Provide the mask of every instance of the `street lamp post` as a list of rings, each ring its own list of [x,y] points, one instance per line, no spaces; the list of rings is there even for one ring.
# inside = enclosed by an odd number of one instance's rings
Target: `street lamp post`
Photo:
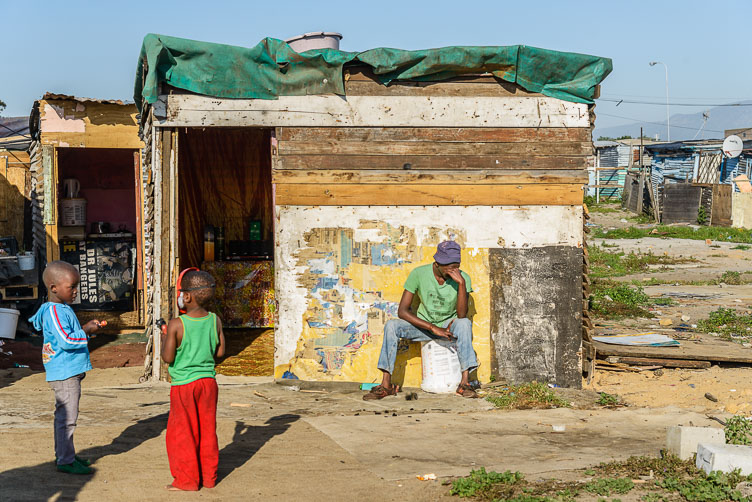
[[[659,61],[654,61],[649,63],[650,66],[654,66],[657,64],[661,64],[664,66],[665,70],[666,95],[667,122],[667,133],[668,141],[671,142],[670,135],[670,121],[669,98],[668,75],[667,65]]]

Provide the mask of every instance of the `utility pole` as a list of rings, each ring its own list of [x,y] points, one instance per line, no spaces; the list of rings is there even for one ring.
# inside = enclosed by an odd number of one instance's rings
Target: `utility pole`
[[[665,63],[658,61],[654,61],[649,63],[650,66],[654,66],[657,64],[661,64],[664,66],[665,72],[666,99],[667,119],[667,134],[668,142],[671,142],[670,135],[670,121],[669,98],[668,75],[667,65]]]

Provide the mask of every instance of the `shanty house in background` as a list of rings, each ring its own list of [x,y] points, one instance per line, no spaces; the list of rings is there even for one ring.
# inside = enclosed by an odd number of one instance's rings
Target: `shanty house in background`
[[[134,104],[125,104],[120,101],[98,100],[49,93],[34,103],[30,118],[32,142],[30,146],[33,237],[34,250],[41,264],[60,259],[71,262],[81,271],[81,282],[76,307],[83,322],[90,317],[106,319],[111,329],[143,326],[143,298],[138,294],[142,288],[141,209],[140,151],[142,144],[138,134],[137,110]]]
[[[0,237],[14,237],[20,250],[31,250],[31,205],[30,198],[31,184],[29,151],[30,139],[27,118],[19,117],[0,118],[0,175]]]
[[[297,53],[281,40],[267,39],[249,49],[148,34],[142,47],[134,97],[141,108],[146,239],[150,325],[175,313],[176,283],[181,270],[194,266],[209,270],[246,301],[233,305],[222,290],[217,310],[228,320],[228,337],[233,338],[232,326],[274,326],[274,376],[305,379],[371,382],[380,378],[377,363],[385,320],[395,317],[405,278],[414,267],[431,262],[437,243],[449,238],[463,246],[462,267],[471,277],[473,289],[470,312],[474,325],[474,346],[481,362],[477,377],[487,382],[493,373],[515,382],[536,380],[576,387],[582,382],[578,354],[581,348],[583,317],[583,186],[587,181],[587,158],[592,155],[593,97],[612,66],[609,59],[524,47],[453,47],[420,51],[377,49],[355,54],[327,48]],[[401,348],[395,377],[412,386],[420,382],[419,348]],[[153,337],[154,377],[160,379],[159,338]],[[261,296],[243,290],[260,277]]]

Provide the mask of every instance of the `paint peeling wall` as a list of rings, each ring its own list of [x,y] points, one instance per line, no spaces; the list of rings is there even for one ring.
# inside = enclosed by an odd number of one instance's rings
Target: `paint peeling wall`
[[[493,350],[491,340],[491,270],[489,266],[489,251],[500,248],[530,248],[548,246],[582,247],[582,209],[578,206],[321,206],[276,206],[276,282],[279,305],[279,319],[275,334],[275,375],[278,379],[288,369],[302,379],[370,382],[381,378],[377,365],[385,320],[395,317],[404,282],[411,270],[419,265],[430,263],[437,243],[451,237],[463,246],[462,269],[470,275],[473,287],[469,316],[473,319],[474,347],[481,363],[477,376],[485,382],[490,377]],[[419,386],[421,378],[419,344],[401,348],[394,377],[409,386]]]

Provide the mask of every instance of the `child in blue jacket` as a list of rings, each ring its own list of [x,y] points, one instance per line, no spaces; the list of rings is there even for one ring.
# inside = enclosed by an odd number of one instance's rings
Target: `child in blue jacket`
[[[43,274],[43,280],[48,292],[48,299],[30,320],[36,330],[43,330],[44,338],[42,357],[46,373],[46,378],[55,394],[54,434],[57,471],[74,474],[91,474],[90,462],[76,456],[73,441],[73,435],[77,422],[81,389],[81,382],[85,376],[85,372],[92,369],[89,357],[88,344],[88,335],[98,330],[102,324],[94,319],[82,327],[69,304],[75,301],[80,277],[75,267],[67,262],[55,261],[48,264]]]

